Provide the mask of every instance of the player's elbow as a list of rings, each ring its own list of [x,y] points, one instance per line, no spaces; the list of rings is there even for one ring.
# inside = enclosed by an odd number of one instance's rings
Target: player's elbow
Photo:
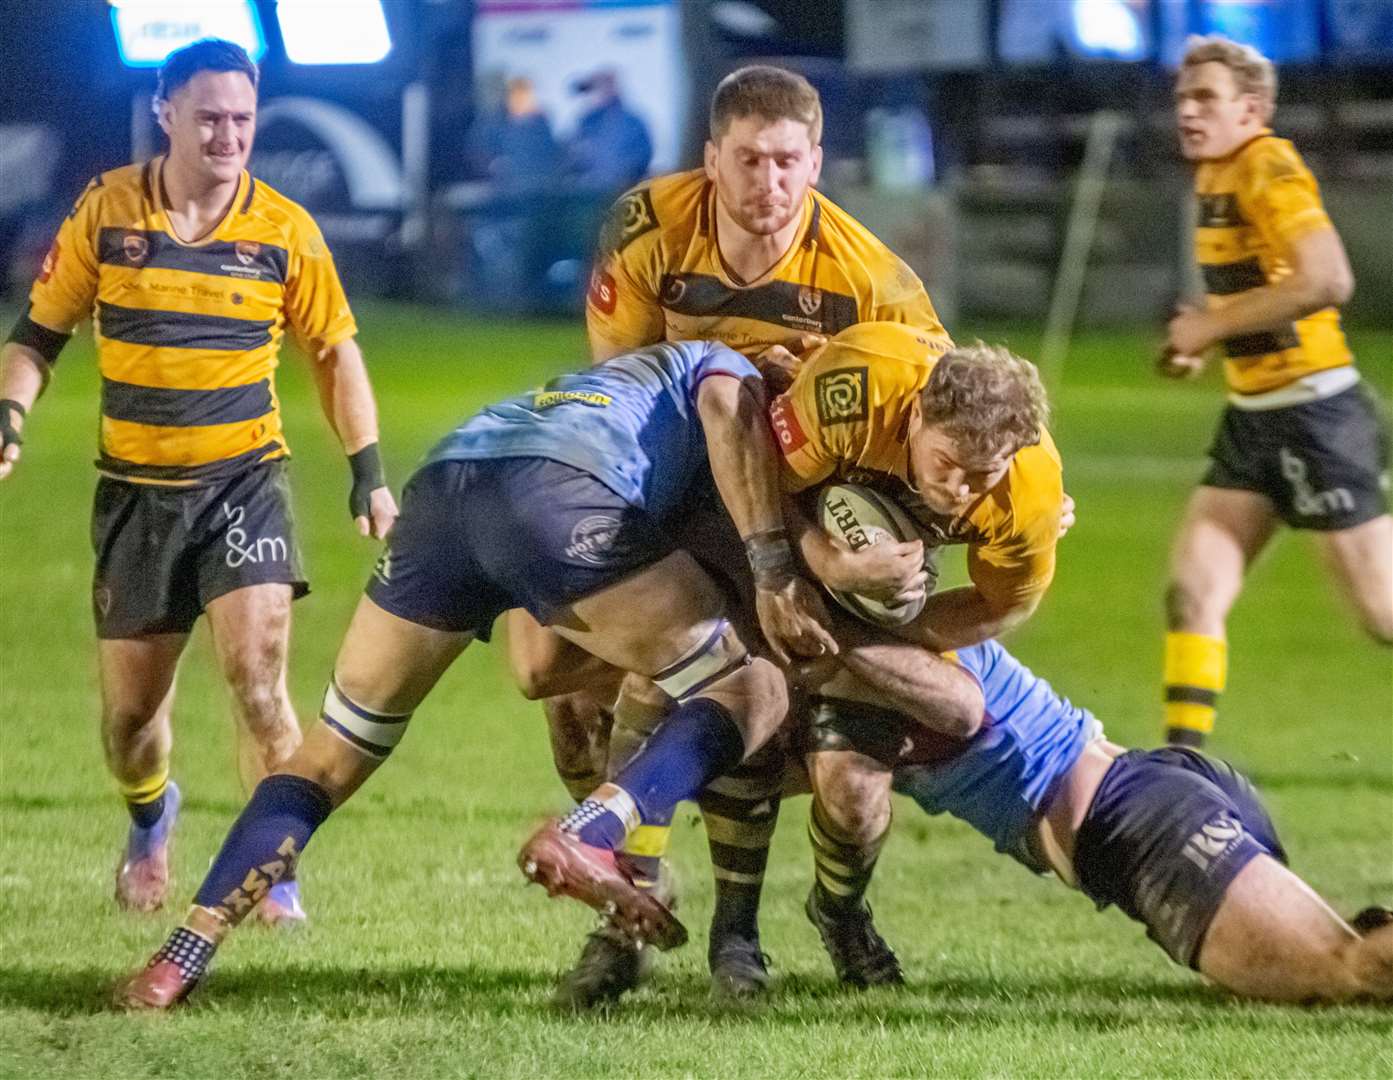
[[[1304,282],[1306,303],[1302,306],[1312,311],[1321,310],[1328,307],[1340,307],[1352,298],[1355,286],[1353,272],[1346,261],[1341,260],[1316,275],[1309,275]]]

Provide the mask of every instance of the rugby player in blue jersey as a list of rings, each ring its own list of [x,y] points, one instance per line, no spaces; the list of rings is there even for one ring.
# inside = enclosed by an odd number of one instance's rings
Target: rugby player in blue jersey
[[[569,641],[621,669],[653,678],[680,706],[630,763],[564,820],[549,823],[529,840],[520,859],[526,874],[549,890],[611,912],[628,933],[667,948],[686,933],[666,909],[615,868],[614,851],[636,827],[670,818],[674,806],[757,750],[785,719],[786,682],[753,633],[732,628],[721,589],[672,538],[692,492],[714,484],[743,541],[755,584],[756,619],[770,650],[780,660],[837,652],[818,593],[798,575],[783,523],[777,464],[759,373],[748,360],[717,342],[651,345],[486,409],[462,424],[436,446],[405,488],[403,512],[346,633],[317,723],[286,766],[260,783],[226,839],[185,921],[118,994],[120,1004],[163,1009],[182,999],[201,978],[219,942],[294,864],[312,834],[373,772],[400,741],[412,713],[462,650],[475,638],[488,640],[495,618],[507,609],[523,607]]]
[[[975,682],[982,711],[982,725],[968,741],[937,737],[923,724],[869,707],[860,713],[844,701],[836,711],[812,712],[802,733],[809,745],[819,745],[819,726],[834,725],[835,735],[893,767],[895,788],[931,815],[947,813],[971,825],[1032,871],[1055,874],[1102,908],[1116,904],[1177,962],[1190,966],[1236,995],[1278,1001],[1344,1000],[1363,996],[1393,1000],[1393,911],[1368,907],[1347,924],[1288,866],[1275,829],[1251,784],[1230,766],[1186,747],[1128,751],[1106,740],[1098,719],[1062,698],[993,639],[949,654],[959,667],[958,691]],[[898,649],[892,662],[902,694],[930,701],[946,694],[943,665],[925,665],[923,650]],[[815,662],[814,684],[836,671],[832,662]],[[807,791],[805,776],[790,777],[790,789]]]

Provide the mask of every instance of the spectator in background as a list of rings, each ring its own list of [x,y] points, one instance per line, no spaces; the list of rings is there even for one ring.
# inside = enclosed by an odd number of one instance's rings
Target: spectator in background
[[[495,185],[496,193],[503,196],[533,193],[549,187],[557,178],[563,154],[552,133],[550,124],[541,108],[531,78],[514,75],[503,84],[501,97],[485,108],[471,130],[468,140],[468,150],[475,171]]]
[[[567,149],[567,176],[578,190],[610,197],[632,186],[645,176],[653,155],[652,143],[645,122],[627,107],[620,96],[617,75],[613,70],[603,69],[575,82],[573,92],[585,96],[588,107],[581,117]]]

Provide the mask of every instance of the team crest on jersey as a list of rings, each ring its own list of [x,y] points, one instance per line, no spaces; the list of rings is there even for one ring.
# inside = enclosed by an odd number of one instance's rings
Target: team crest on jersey
[[[237,240],[234,246],[235,256],[240,263],[245,266],[251,266],[261,252],[261,244],[253,241]]]
[[[808,286],[800,286],[798,292],[798,305],[803,314],[810,317],[814,315],[822,306],[822,290]]]
[[[1232,193],[1198,195],[1198,223],[1201,228],[1227,228],[1240,226],[1247,223],[1239,207],[1237,196]]]
[[[660,295],[660,303],[666,306],[674,306],[682,300],[687,290],[687,283],[681,278],[674,276],[667,276],[663,282]]]
[[[639,236],[658,227],[658,223],[649,191],[645,188],[624,194],[615,204],[601,229],[600,252],[607,254],[618,253]]]
[[[868,368],[860,367],[835,370],[816,377],[814,388],[819,421],[824,425],[831,425],[864,421],[868,416]]]
[[[122,243],[122,249],[125,256],[132,265],[138,266],[143,265],[149,256],[150,246],[148,238],[137,233],[127,233],[124,237]]]

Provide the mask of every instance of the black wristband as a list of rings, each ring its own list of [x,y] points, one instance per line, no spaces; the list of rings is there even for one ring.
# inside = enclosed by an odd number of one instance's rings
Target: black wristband
[[[784,529],[776,529],[757,533],[745,539],[744,545],[756,586],[762,589],[777,589],[783,586],[796,572],[792,549]]]
[[[23,445],[23,439],[21,433],[14,427],[13,416],[16,412],[21,419],[27,416],[27,411],[23,405],[14,399],[0,399],[0,448],[11,445]]]
[[[380,454],[379,443],[373,442],[348,457],[353,479],[349,499],[350,517],[370,517],[371,501],[371,492],[387,485]]]

